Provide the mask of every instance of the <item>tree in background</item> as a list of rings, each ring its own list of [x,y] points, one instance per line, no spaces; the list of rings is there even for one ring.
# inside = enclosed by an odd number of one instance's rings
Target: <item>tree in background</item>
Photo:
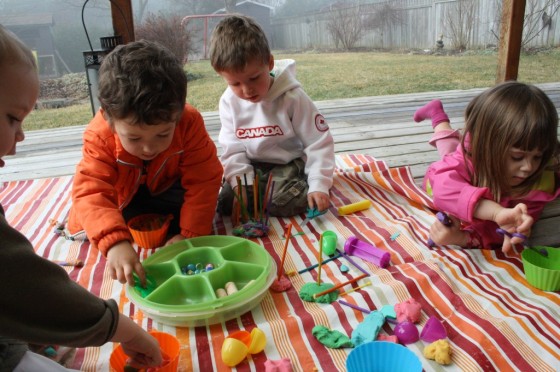
[[[551,20],[560,11],[560,0],[527,0],[526,3],[523,27],[522,41],[521,46],[526,49],[528,44],[546,30],[551,28]],[[500,37],[499,32],[501,26],[502,6],[503,0],[495,0],[496,14],[496,30],[492,29],[492,33],[498,41]]]
[[[378,4],[380,5],[375,4],[372,6],[373,10],[364,20],[364,27],[369,30],[377,30],[380,32],[381,40],[381,47],[383,48],[384,31],[390,32],[392,26],[398,26],[403,25],[405,21],[403,12],[400,1],[394,1],[390,3]]]
[[[182,16],[176,15],[162,15],[148,14],[143,22],[135,28],[136,39],[144,39],[158,42],[169,49],[177,58],[185,63],[187,62],[189,53],[194,52],[191,32],[181,25]]]
[[[452,4],[450,3],[445,16],[445,27],[446,33],[451,39],[452,47],[457,50],[466,50],[470,43],[472,34],[472,31],[475,24],[476,6],[477,0],[458,0]]]
[[[354,48],[356,44],[363,36],[365,32],[365,29],[360,10],[360,6],[357,4],[348,5],[342,4],[331,5],[331,10],[328,15],[327,29],[333,38],[337,49],[341,45],[343,49],[348,50]]]

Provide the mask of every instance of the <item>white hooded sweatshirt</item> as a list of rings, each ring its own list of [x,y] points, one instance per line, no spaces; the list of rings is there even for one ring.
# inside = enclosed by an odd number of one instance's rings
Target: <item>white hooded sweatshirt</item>
[[[272,73],[275,79],[267,94],[260,102],[254,103],[241,99],[228,87],[220,99],[219,108],[221,123],[219,142],[223,150],[221,160],[224,167],[224,176],[232,187],[236,187],[236,176],[246,177],[250,184],[254,177],[251,161],[278,164],[286,164],[300,157],[305,163],[305,171],[309,188],[308,193],[318,191],[328,193],[332,185],[335,162],[334,155],[334,142],[325,119],[301,87],[295,76],[295,60],[276,60]]]

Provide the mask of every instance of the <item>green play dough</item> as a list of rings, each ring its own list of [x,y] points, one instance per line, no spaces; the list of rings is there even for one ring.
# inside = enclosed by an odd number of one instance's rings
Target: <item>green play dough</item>
[[[334,291],[321,296],[315,299],[313,295],[317,294],[335,286],[330,283],[322,283],[318,285],[318,284],[314,282],[312,283],[307,283],[303,285],[299,293],[299,297],[303,300],[308,302],[331,303],[337,300],[338,296],[338,290],[334,290]]]
[[[338,348],[351,347],[355,347],[349,337],[342,333],[336,330],[331,330],[321,325],[317,325],[312,329],[312,333],[315,338],[321,343],[325,346],[333,349]]]

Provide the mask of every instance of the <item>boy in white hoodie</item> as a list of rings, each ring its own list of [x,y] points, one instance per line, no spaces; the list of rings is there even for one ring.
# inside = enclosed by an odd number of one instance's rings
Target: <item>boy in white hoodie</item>
[[[243,181],[243,185],[251,186],[255,173],[259,175],[259,189],[264,190],[270,172],[275,186],[268,212],[273,216],[291,216],[305,212],[307,208],[323,211],[329,207],[329,191],[332,185],[334,169],[334,142],[325,119],[305,92],[295,77],[295,60],[274,60],[262,28],[252,18],[242,15],[232,15],[223,19],[213,31],[210,50],[211,63],[216,72],[224,78],[228,85],[220,100],[219,111],[222,128],[218,138],[223,150],[221,160],[224,167],[225,182],[219,197],[218,211],[226,215],[231,214],[232,206],[238,201],[232,196],[237,187],[237,176]],[[243,192],[252,200],[250,186]],[[250,214],[252,203],[246,203]]]

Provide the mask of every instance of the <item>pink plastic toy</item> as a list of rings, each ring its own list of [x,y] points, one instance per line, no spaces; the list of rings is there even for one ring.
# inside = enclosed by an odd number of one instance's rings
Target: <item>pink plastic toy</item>
[[[414,323],[406,321],[395,325],[394,332],[398,339],[400,343],[404,345],[414,343],[420,339],[418,330]]]
[[[390,261],[390,253],[380,249],[369,243],[360,240],[354,236],[348,238],[345,244],[344,249],[347,254],[355,256],[363,259],[367,261],[371,262],[380,267],[385,268],[389,265]]]
[[[437,318],[432,316],[428,320],[421,332],[420,337],[423,341],[430,342],[430,343],[438,340],[447,338],[447,334],[445,328],[441,322]]]

